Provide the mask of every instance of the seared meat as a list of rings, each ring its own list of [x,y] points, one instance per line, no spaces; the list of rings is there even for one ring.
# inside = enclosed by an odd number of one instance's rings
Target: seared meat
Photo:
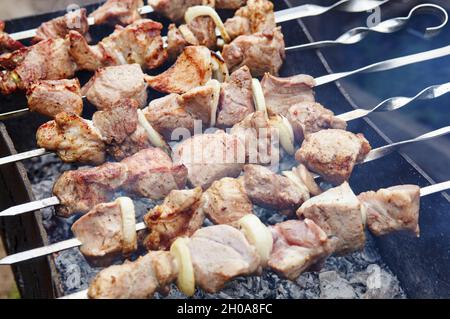
[[[325,180],[336,184],[340,184],[348,180],[356,163],[363,161],[371,149],[369,142],[364,137],[362,134],[354,134],[343,130],[333,129],[327,129],[306,136],[302,146],[297,152],[295,156],[298,161],[305,165],[308,169],[321,175]]]
[[[76,213],[86,213],[96,205],[110,201],[114,194],[115,190],[121,186],[126,181],[128,176],[127,167],[119,163],[108,163],[97,167],[80,169],[63,173],[58,179],[54,185],[53,192],[59,199],[61,203],[56,209],[58,214],[64,217],[68,217]]]
[[[180,101],[180,105],[196,120],[200,120],[204,126],[208,127],[212,125],[211,121],[216,118],[218,103],[219,105],[220,85],[217,81],[214,80],[209,82],[205,85],[190,90],[182,95]],[[214,82],[218,85],[214,85],[213,81]]]
[[[173,242],[179,237],[189,237],[203,225],[205,216],[202,211],[197,209],[202,193],[201,187],[196,189],[179,191],[175,190],[170,193],[165,199],[163,204],[155,207],[143,218],[151,234],[146,239],[144,244],[148,250],[168,250]]]
[[[184,164],[188,169],[188,179],[191,185],[196,186],[200,186],[204,189],[209,188],[213,182],[225,177],[236,177],[240,175],[245,161],[245,148],[238,138],[221,131],[211,134],[196,135],[188,139],[177,145],[174,151],[174,162],[178,164]]]
[[[247,0],[216,0],[215,3],[215,8],[220,9],[237,9],[241,7],[246,4]]]
[[[315,98],[313,88],[315,85],[315,79],[308,75],[297,75],[285,78],[276,77],[270,74],[266,73],[261,83],[266,101],[268,111],[273,115],[282,115],[286,117],[288,116],[290,107],[302,102],[315,102]]]
[[[210,3],[215,3],[210,0],[149,0],[148,3],[156,12],[161,14],[175,22],[179,22],[184,20],[184,16],[186,11],[190,7],[198,5],[207,5]]]
[[[174,281],[178,275],[178,267],[172,255],[168,252],[151,252],[136,261],[110,267],[105,269],[98,274],[90,286],[88,294],[89,298],[96,299],[142,299],[151,298],[155,292],[166,290],[168,285]]]
[[[141,18],[139,11],[139,9],[144,5],[144,1],[140,0],[107,0],[102,6],[89,15],[93,17],[97,25],[106,23],[117,24],[117,23],[125,26],[131,24],[135,22]]]
[[[39,128],[36,135],[38,146],[47,150],[55,151],[64,162],[78,162],[88,164],[102,164],[105,160],[105,144],[98,130],[89,121],[82,119],[79,115],[63,112],[56,115],[54,120],[46,123]]]
[[[69,54],[69,41],[62,39],[49,39],[38,43],[29,48],[26,54],[21,62],[13,71],[9,71],[1,75],[0,86],[0,93],[5,94],[10,94],[17,90],[27,90],[34,83],[40,80],[55,80],[73,78],[77,67],[73,60]]]
[[[245,215],[253,213],[253,205],[246,193],[246,191],[241,180],[230,178],[224,178],[218,181],[215,181],[209,189],[203,193],[198,210],[207,216],[212,221],[216,224],[228,224],[232,226],[237,226],[237,222]]]
[[[93,104],[99,110],[109,109],[115,107],[121,99],[131,98],[137,101],[141,107],[145,106],[147,102],[147,85],[144,79],[144,74],[138,64],[124,64],[126,65],[113,66],[99,69],[87,84],[83,87],[82,92],[87,98],[89,102]]]
[[[418,236],[420,235],[419,224],[420,194],[420,187],[413,185],[402,185],[385,189],[381,189],[376,192],[368,192],[360,194],[358,197],[366,211],[366,223],[371,232],[377,236],[380,236],[403,230],[411,232]]]
[[[269,261],[268,265],[276,272],[291,280],[295,280],[304,272],[320,264],[333,253],[335,241],[328,238],[325,232],[317,225],[312,221],[307,219],[303,221],[288,221],[271,227],[272,234],[274,239],[274,246]]]
[[[147,149],[153,146],[150,141],[147,132],[139,123],[135,131],[125,138],[123,142],[119,143],[114,143],[108,144],[107,149],[108,154],[109,154],[117,160],[122,160],[139,152],[140,151]]]
[[[363,249],[365,242],[365,235],[363,223],[362,207],[360,202],[351,189],[347,182],[340,186],[329,190],[321,194],[310,199],[301,206],[297,212],[298,217],[307,218],[312,220],[318,225],[330,236],[335,236],[337,239],[336,254],[343,255]]]
[[[62,112],[66,112],[81,116],[83,109],[83,103],[80,84],[77,78],[72,80],[41,80],[33,83],[27,91],[28,106],[30,111],[39,113],[53,118],[58,114]]]
[[[227,225],[219,225],[200,229],[196,232],[188,242],[191,258],[193,264],[196,284],[204,290],[210,293],[214,293],[218,291],[229,281],[238,276],[249,275],[254,274],[260,267],[260,258],[254,247],[250,245],[245,237],[239,230]]]
[[[163,46],[163,41],[160,34],[162,27],[160,23],[147,19],[142,19],[126,27],[117,26],[114,32],[99,43],[93,46],[89,46],[86,40],[82,35],[75,31],[71,31],[69,35],[70,43],[70,53],[78,65],[80,69],[94,71],[102,67],[138,63],[142,68],[149,69],[153,69],[162,65],[167,58],[167,53]]]
[[[277,175],[265,167],[256,165],[246,165],[244,168],[244,175],[243,182],[246,192],[253,203],[259,206],[280,211],[285,210],[291,212],[296,209],[307,200],[311,197],[307,187],[301,187],[286,177],[281,175]]]
[[[297,141],[302,142],[307,135],[326,129],[337,129],[346,130],[347,126],[346,122],[334,116],[333,112],[323,107],[321,104],[313,102],[301,102],[290,107],[288,111],[287,118],[293,127],[295,136]]]
[[[135,195],[156,200],[163,198],[175,189],[181,189],[185,187],[187,172],[183,165],[174,166],[169,156],[159,149],[149,148],[138,153],[124,160],[120,163],[108,163],[97,167],[65,172],[57,181],[52,192],[60,199],[61,204],[57,209],[59,214],[66,217],[78,212],[85,213],[98,204],[110,201],[116,190],[123,189]]]
[[[252,87],[252,77],[250,71],[246,65],[231,74],[228,80],[222,84],[218,115],[217,118],[217,126],[223,128],[230,127],[244,120],[244,118],[255,111],[255,108],[253,100]]]
[[[141,151],[134,155],[123,160],[121,164],[127,167],[128,173],[128,178],[122,187],[129,192],[135,195],[156,200],[165,198],[172,190],[185,188],[188,171],[183,165],[174,165],[170,157],[165,152],[158,148],[151,148]]]
[[[65,15],[61,17],[58,17],[42,24],[36,31],[36,35],[33,39],[33,42],[37,43],[38,42],[49,39],[55,39],[60,38],[64,39],[69,32],[73,30],[79,32],[81,35],[86,36],[89,30],[89,26],[86,13],[86,9],[82,7],[82,9],[69,12]]]
[[[184,49],[182,54],[180,55],[175,64],[166,71],[156,76],[148,76],[147,79],[148,84],[155,90],[165,93],[175,93],[182,94],[196,87],[204,85],[212,78],[211,53],[206,47],[200,46],[189,46]]]
[[[119,200],[114,202],[101,204],[94,207],[90,212],[83,216],[72,225],[72,230],[76,238],[82,243],[80,250],[83,255],[94,262],[108,262],[122,254],[126,255],[137,249],[137,240],[134,247],[129,247],[124,243],[123,224],[123,213]]]
[[[186,46],[191,45],[193,45],[188,43],[184,36],[175,24],[170,24],[168,29],[167,40],[167,50],[169,58],[169,60],[174,61],[183,51]]]
[[[278,141],[280,140],[276,129],[272,128],[264,112],[258,111],[249,115],[241,122],[233,126],[230,133],[239,138],[243,145],[245,145],[246,155],[246,163],[255,164],[268,165],[279,162],[280,158]]]
[[[272,2],[265,0],[248,0],[247,5],[237,10],[234,17],[229,19],[225,23],[225,28],[232,39],[242,35],[248,35],[268,30],[272,30],[276,28],[276,24],[274,12],[274,7]],[[235,2],[240,2],[241,6],[243,1],[232,1]]]
[[[15,51],[8,53],[4,53],[0,55],[0,68],[2,68],[6,70],[14,70],[16,67],[21,64],[31,49],[28,47],[23,47],[21,48],[20,48]],[[1,37],[1,32],[0,35]]]
[[[277,76],[285,58],[285,48],[284,37],[281,31],[281,28],[274,28],[276,29],[268,30],[250,35],[244,35],[240,36],[230,43],[224,46],[222,54],[230,71],[232,72],[245,65],[248,66],[253,76],[261,76],[268,72]]]
[[[24,45],[20,42],[12,39],[8,34],[4,32],[5,27],[5,23],[4,22],[0,20],[0,54],[7,52],[11,52],[24,48]]]

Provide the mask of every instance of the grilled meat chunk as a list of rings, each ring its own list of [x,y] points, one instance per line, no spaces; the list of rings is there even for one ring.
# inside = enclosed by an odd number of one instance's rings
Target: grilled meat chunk
[[[71,80],[41,80],[33,83],[27,91],[28,106],[30,111],[39,113],[53,118],[58,114],[62,112],[66,112],[81,116],[83,109],[83,103],[80,85],[78,79],[73,79]]]
[[[153,69],[162,65],[167,58],[167,53],[163,46],[163,41],[161,36],[162,24],[148,19],[142,19],[125,27],[117,26],[114,32],[99,43],[93,46],[89,46],[86,40],[82,35],[75,31],[69,32],[70,46],[70,53],[81,70],[94,71],[102,67],[138,63],[142,68],[149,69]]]
[[[205,5],[214,4],[214,2],[210,0],[149,0],[148,3],[154,10],[156,12],[161,14],[166,17],[175,22],[179,22],[184,20],[184,15],[188,8],[193,6],[200,5]]]
[[[245,148],[238,138],[221,131],[211,134],[196,135],[188,139],[177,145],[174,151],[174,162],[186,166],[188,170],[188,179],[190,184],[196,187],[199,186],[205,190],[211,186],[213,182],[225,177],[236,177],[240,175],[245,161]]]
[[[307,135],[326,129],[335,129],[346,130],[347,126],[347,123],[335,116],[333,112],[323,107],[321,104],[313,102],[301,102],[290,107],[288,111],[287,117],[293,128],[296,140],[301,143]]]
[[[183,51],[185,47],[191,45],[185,38],[178,27],[174,24],[170,24],[168,29],[167,38],[167,50],[169,58],[170,61],[174,61]]]
[[[220,9],[237,9],[241,7],[246,4],[247,0],[216,0],[215,3],[215,8]]]
[[[174,282],[178,274],[178,267],[172,255],[168,252],[151,252],[136,261],[110,267],[103,270],[96,276],[88,291],[89,298],[94,299],[142,299],[151,298],[155,292],[164,291],[170,283]]]
[[[298,209],[297,214],[299,218],[307,218],[312,220],[326,232],[330,236],[335,236],[337,240],[336,247],[336,254],[343,255],[363,249],[365,244],[365,236],[362,213],[362,207],[360,202],[351,189],[348,183],[344,183],[340,186],[329,190],[308,200]]]
[[[185,186],[188,172],[185,166],[181,165],[174,165],[170,157],[165,152],[158,148],[151,148],[141,151],[134,155],[123,160],[121,164],[127,167],[128,173],[128,178],[122,187],[127,191],[135,195],[155,200],[164,199],[173,189],[183,189]]]
[[[122,160],[139,152],[140,151],[153,147],[153,145],[150,141],[147,131],[142,127],[139,123],[136,130],[128,136],[125,139],[122,143],[112,143],[107,145],[107,151],[114,159],[118,160]]]
[[[38,43],[29,48],[23,59],[13,71],[9,71],[0,75],[0,93],[5,94],[10,94],[17,90],[27,90],[34,83],[40,80],[53,80],[68,79],[74,77],[77,66],[69,53],[69,48],[70,44],[68,40],[60,39],[49,39]]]
[[[89,26],[86,13],[86,9],[84,8],[78,10],[72,11],[61,17],[58,17],[42,24],[36,31],[36,35],[33,39],[33,42],[37,43],[38,42],[49,39],[55,39],[60,38],[64,39],[69,33],[71,30],[79,32],[81,35],[86,36],[89,30]]]
[[[185,48],[173,66],[172,66],[166,71],[156,76],[148,76],[146,79],[150,87],[158,91],[165,93],[175,93],[182,94],[196,87],[204,85],[212,78],[211,53],[206,47],[200,46],[190,46]]]
[[[89,121],[82,119],[79,115],[63,112],[56,115],[55,120],[48,122],[40,127],[37,132],[36,136],[39,147],[44,148],[51,151],[55,151],[62,160],[66,162],[78,162],[88,164],[102,164],[105,160],[105,144],[98,130]]]
[[[328,257],[333,253],[335,241],[332,239],[328,239],[327,234],[317,225],[312,221],[308,219],[302,221],[289,221],[275,225],[271,229],[274,240],[274,246],[268,264],[274,271],[291,280],[295,280],[304,272],[319,265]]]
[[[362,134],[354,134],[343,130],[335,129],[327,129],[306,136],[302,146],[295,155],[297,161],[305,165],[308,169],[321,175],[327,181],[337,184],[341,184],[348,180],[356,163],[362,162],[370,151],[371,147],[369,143]]]
[[[287,117],[289,113],[289,109],[294,105],[304,102],[315,102],[315,98],[313,88],[315,85],[315,79],[308,75],[297,75],[285,78],[276,77],[270,74],[266,73],[261,83],[266,101],[268,111],[273,115],[282,115]]]
[[[87,98],[90,103],[94,105],[97,109],[102,110],[114,108],[123,99],[133,99],[137,101],[141,107],[145,106],[147,102],[147,88],[148,86],[144,79],[144,74],[139,64],[124,64],[126,65],[113,66],[99,69],[86,85],[83,87],[82,92]]]
[[[75,236],[82,244],[80,248],[81,253],[91,261],[99,264],[102,262],[109,262],[113,259],[123,254],[127,255],[137,249],[137,240],[131,246],[126,243],[124,237],[123,222],[123,216],[122,207],[118,199],[114,202],[99,204],[93,208],[90,212],[83,216],[73,224],[72,229]]]
[[[140,8],[144,6],[144,1],[140,0],[107,0],[103,5],[89,15],[94,19],[96,25],[107,23],[116,24],[120,24],[125,26],[131,24],[135,22],[141,18],[139,11],[139,7]]]
[[[6,70],[13,70],[19,65],[23,62],[28,53],[31,49],[28,47],[22,47],[12,52],[4,53],[0,55],[0,68],[2,68]],[[0,36],[1,38],[1,34],[0,32]]]
[[[261,76],[268,72],[277,76],[285,58],[285,48],[284,37],[281,31],[281,28],[276,28],[274,29],[265,31],[249,35],[244,35],[240,36],[230,43],[224,46],[222,54],[225,61],[230,71],[232,72],[245,65],[248,66],[253,76]]]
[[[217,125],[222,128],[230,127],[244,120],[246,116],[254,112],[255,108],[253,100],[252,87],[252,77],[250,71],[246,65],[231,74],[228,80],[222,84],[217,121]]]
[[[229,19],[225,23],[225,27],[229,35],[233,39],[243,35],[248,35],[268,30],[272,30],[276,28],[276,24],[274,12],[274,7],[272,2],[265,0],[248,0],[247,5],[237,10],[234,17]],[[237,1],[233,1],[235,6],[238,2],[242,5],[242,1]]]
[[[57,213],[61,216],[68,217],[76,213],[86,213],[96,205],[110,201],[112,198],[116,189],[122,185],[127,180],[128,176],[127,166],[118,163],[107,163],[98,167],[90,168],[84,168],[72,171],[68,171],[62,174],[55,183],[53,190],[54,195],[58,197],[61,203],[56,209]]]
[[[311,197],[307,187],[301,187],[286,177],[284,176],[275,174],[267,168],[257,165],[246,165],[244,168],[244,173],[243,182],[246,192],[253,203],[259,206],[280,211],[286,210],[291,212],[299,207],[307,200]]]
[[[194,269],[195,279],[197,285],[204,290],[210,293],[214,293],[220,290],[229,281],[238,276],[249,275],[253,274],[259,270],[260,266],[260,258],[254,247],[250,245],[245,237],[239,230],[227,225],[220,225],[200,229],[189,240],[188,245]]]
[[[163,204],[155,207],[143,218],[150,232],[149,236],[145,240],[144,244],[148,250],[168,250],[176,238],[185,236],[189,237],[202,226],[205,218],[203,212],[197,209],[202,193],[201,187],[192,190],[172,191],[165,199]]]
[[[20,42],[13,39],[5,32],[4,33],[5,28],[5,24],[1,19],[0,22],[0,54],[7,52],[11,52],[24,48],[24,45]]]
[[[253,213],[253,205],[246,193],[246,191],[241,180],[230,178],[224,178],[218,181],[215,181],[209,189],[203,193],[198,210],[207,216],[210,220],[216,224],[228,224],[235,227],[237,226],[237,222],[245,215]]]
[[[360,194],[358,197],[364,207],[366,215],[366,222],[369,229],[375,236],[380,236],[403,230],[411,232],[418,236],[420,235],[419,224],[420,194],[420,187],[413,185],[402,185],[385,189],[381,189],[376,192],[368,192]]]

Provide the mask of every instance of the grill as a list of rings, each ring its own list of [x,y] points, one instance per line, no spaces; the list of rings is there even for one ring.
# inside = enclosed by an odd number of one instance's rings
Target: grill
[[[261,277],[239,278],[231,283],[219,294],[213,295],[197,292],[196,298],[323,298],[346,297],[372,298],[376,297],[393,298],[444,298],[450,296],[450,252],[448,245],[450,238],[449,216],[450,202],[446,194],[435,194],[422,199],[420,226],[422,230],[420,240],[401,233],[375,239],[369,237],[365,250],[346,257],[329,259],[320,273],[306,273],[295,282],[286,281],[269,271]],[[76,248],[51,256],[17,264],[13,269],[21,295],[25,298],[54,298],[70,294],[86,288],[93,277],[100,269],[91,267]],[[74,168],[51,155],[18,163],[0,167],[0,210],[19,204],[51,196],[52,185],[61,172]],[[55,217],[51,208],[32,214],[26,214],[19,217],[0,219],[0,229],[8,254],[12,254],[71,238],[70,227],[75,220]],[[422,187],[435,183],[414,160],[402,153],[395,153],[379,160],[358,166],[353,173],[350,183],[355,193],[400,184],[415,184]],[[333,37],[335,25],[343,30],[363,24],[368,15],[331,12],[319,17],[287,22],[282,24],[287,46],[295,45]],[[341,52],[361,51],[363,47],[341,49],[296,51],[289,52],[280,76],[306,73],[315,77],[336,71],[352,69],[338,64],[340,60],[336,58]],[[37,128],[48,119],[36,114],[30,115],[0,123],[0,157],[6,156],[35,148],[34,137]],[[317,100],[339,115],[358,107],[352,94],[355,82],[346,81],[322,86],[316,90]],[[350,122],[349,131],[363,133],[375,148],[392,142],[379,126],[367,118]],[[8,33],[37,27],[43,22],[63,13],[59,12],[12,21],[8,25]],[[417,1],[394,1],[383,7],[383,12],[404,15]],[[11,111],[15,105],[27,105],[22,93],[0,98],[1,112]],[[274,224],[286,218],[276,213],[258,208],[256,212],[264,223]],[[137,202],[137,214],[140,218],[156,203],[143,200]],[[111,32],[110,27],[94,27],[91,33],[94,39],[100,39]],[[275,9],[280,10],[306,2],[305,1],[275,1]],[[169,298],[179,298],[184,296],[172,288]],[[440,36],[430,41],[438,43],[449,31],[448,26]],[[170,22],[161,17],[150,15],[167,27]],[[293,158],[284,158],[282,166],[292,166]],[[401,35],[385,36],[384,41],[396,41]],[[78,76],[82,82],[88,81],[89,74],[82,73]],[[381,286],[371,284],[371,278],[380,278]],[[443,75],[433,83],[438,83],[447,81]],[[380,52],[375,52],[374,59],[380,60]],[[404,70],[398,70],[393,75],[401,75]],[[376,37],[366,41],[377,41],[382,39]],[[393,56],[401,56],[396,52],[388,52]],[[159,97],[151,92],[150,99]],[[420,83],[418,89],[425,87],[424,83]],[[326,0],[317,4],[330,4]],[[446,103],[441,100],[429,103]],[[382,54],[382,59],[390,57]],[[430,65],[438,66],[437,61]],[[84,114],[87,118],[93,114]]]

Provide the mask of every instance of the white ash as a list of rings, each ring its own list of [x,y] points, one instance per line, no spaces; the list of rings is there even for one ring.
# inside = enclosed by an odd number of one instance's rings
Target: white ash
[[[255,299],[274,298],[312,299],[327,298],[402,298],[406,297],[397,279],[383,262],[369,234],[365,250],[345,257],[332,257],[328,259],[320,273],[305,273],[294,282],[281,278],[276,274],[270,271],[264,271],[262,276],[239,278],[227,284],[225,288],[217,294],[209,294],[198,290],[193,298],[199,299],[204,298],[208,299],[251,298]],[[55,264],[60,276],[61,290],[65,295],[71,294],[87,288],[94,277],[101,269],[90,266],[77,249],[71,249],[53,255]],[[76,168],[76,166],[64,164],[54,156],[47,156],[31,160],[26,163],[34,194],[37,199],[51,197],[52,186],[56,179],[63,171]],[[54,215],[54,209],[44,209],[42,217],[43,223],[48,235],[49,242],[53,243],[73,237],[70,227],[77,218],[64,219]],[[255,207],[255,212],[262,221],[271,225],[284,221],[288,218],[271,210]],[[140,199],[135,201],[137,209],[138,220],[141,221],[144,214],[151,208],[160,203]],[[155,295],[156,298],[185,298],[173,284],[168,296]],[[280,165],[280,171],[287,170],[296,165],[292,157],[286,157]],[[205,226],[211,225],[211,221],[206,221]],[[320,185],[328,189],[331,185]],[[117,264],[124,262],[118,259]]]

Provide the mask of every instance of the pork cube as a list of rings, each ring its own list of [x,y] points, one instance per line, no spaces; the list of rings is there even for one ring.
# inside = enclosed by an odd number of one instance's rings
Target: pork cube
[[[141,18],[139,11],[140,8],[144,6],[144,0],[108,0],[96,10],[90,14],[90,17],[94,18],[95,24],[99,25],[100,24],[109,23],[114,24],[118,23],[125,26],[131,24],[135,22]]]

